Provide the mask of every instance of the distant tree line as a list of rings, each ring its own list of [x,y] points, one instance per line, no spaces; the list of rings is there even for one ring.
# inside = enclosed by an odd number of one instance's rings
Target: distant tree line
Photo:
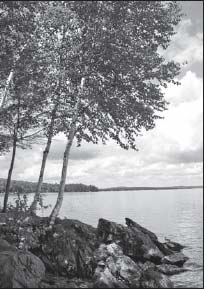
[[[185,189],[201,188],[204,186],[168,186],[166,187],[119,187],[103,188],[98,190],[101,191],[129,191],[150,190],[164,190]]]
[[[36,189],[36,183],[32,182],[23,181],[19,181],[13,180],[11,183],[10,192],[13,193],[27,194],[28,193],[34,193]],[[91,185],[87,185],[79,183],[80,184],[66,184],[65,187],[65,192],[90,192],[88,191],[94,192],[98,191],[98,187]],[[42,186],[42,192],[58,192],[59,190],[59,184],[43,183]],[[5,193],[6,179],[0,179],[0,193]]]

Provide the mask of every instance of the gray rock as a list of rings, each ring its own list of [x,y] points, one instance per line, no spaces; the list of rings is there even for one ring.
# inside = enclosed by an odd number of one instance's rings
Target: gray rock
[[[154,234],[151,240],[150,233],[148,234],[146,229],[144,230],[138,224],[134,225],[130,219],[130,225],[126,227],[120,224],[103,219],[99,219],[97,234],[99,241],[106,244],[111,243],[111,241],[116,243],[120,245],[123,251],[123,253],[131,258],[136,262],[140,261],[144,262],[148,260],[158,264],[160,264],[162,259],[164,255],[153,241],[153,239],[156,239]]]
[[[149,261],[145,262],[144,265],[143,263],[141,267],[143,271],[144,271],[150,268],[156,268],[156,265],[153,263]]]
[[[66,219],[56,223],[50,232],[49,230],[42,241],[41,251],[40,251],[38,256],[45,262],[45,265],[49,272],[56,273],[57,275],[66,276],[70,278],[78,277],[79,278],[89,278],[93,276],[92,260],[95,248],[96,236],[96,229],[91,226],[87,225],[76,220],[68,220]]]
[[[140,283],[139,282],[141,275],[141,267],[136,264],[132,259],[124,255],[121,248],[115,243],[112,243],[107,245],[101,244],[99,248],[95,251],[94,256],[94,262],[98,262],[97,265],[94,276],[94,285],[98,288],[138,288]],[[98,266],[102,262],[104,263],[104,266]]]
[[[107,266],[103,271],[100,267],[96,268],[95,273],[93,278],[94,280],[94,288],[129,288],[129,287],[125,285],[122,281],[115,278]]]
[[[3,252],[0,252],[0,288],[38,288],[39,284],[45,273],[45,269],[44,265],[40,259],[34,255],[28,252],[18,251],[7,251]]]
[[[164,274],[169,275],[173,275],[178,274],[184,272],[189,270],[185,268],[183,268],[177,267],[177,266],[169,264],[162,264],[157,266],[158,271]]]
[[[100,261],[106,261],[108,257],[113,256],[118,257],[123,255],[123,252],[120,246],[115,243],[112,243],[107,245],[105,244],[100,244],[99,248],[94,251],[94,255],[93,260],[95,264],[99,262]]]
[[[131,228],[131,227],[135,227],[136,228],[145,234],[150,235],[148,236],[152,239],[150,240],[156,241],[158,240],[157,236],[152,232],[145,228],[140,225],[132,220],[128,218],[125,218],[126,224],[127,226]]]
[[[102,219],[99,220],[98,229],[75,220],[63,220],[57,219],[52,229],[47,230],[47,218],[33,217],[22,215],[20,227],[16,226],[14,217],[11,222],[7,216],[8,225],[0,226],[0,234],[3,239],[0,239],[0,288],[8,287],[31,288],[40,286],[40,288],[91,288],[93,284],[90,278],[94,278],[94,286],[98,288],[171,288],[172,284],[166,275],[170,275],[185,271],[185,268],[179,268],[176,266],[182,266],[188,258],[181,253],[176,252],[182,248],[180,244],[171,241],[164,243],[159,242],[156,235],[130,219],[126,218],[127,227],[122,225]],[[30,253],[16,249],[19,245],[19,229],[21,229],[21,239],[25,240],[26,248],[40,258],[46,267],[48,278],[41,281],[44,270],[41,269],[41,265],[36,265],[40,260]],[[29,262],[33,264],[30,267],[23,266]],[[29,267],[34,268],[32,272],[28,273]],[[11,263],[15,265],[15,270],[11,269]],[[52,275],[48,277],[48,272]]]
[[[138,288],[140,283],[139,281],[141,276],[141,269],[132,259],[127,256],[123,255],[123,256],[117,258],[116,263],[116,271],[119,277],[128,285],[129,285],[129,288]]]
[[[140,279],[140,288],[173,288],[174,286],[173,282],[165,275],[161,273],[155,268],[149,268],[145,270],[144,270]]]
[[[11,245],[5,240],[1,238],[0,239],[0,252],[9,251],[17,251],[17,248],[16,247]]]
[[[185,248],[186,247],[176,242],[170,241],[163,243],[164,246],[169,249],[176,252],[180,252],[181,250]]]
[[[168,264],[175,265],[179,267],[182,267],[183,265],[189,258],[182,253],[176,253],[172,254],[168,256],[163,257],[162,259],[162,263],[164,264]]]
[[[127,226],[131,228],[135,228],[142,232],[143,233],[149,236],[150,238],[161,252],[162,253],[165,255],[169,255],[173,253],[175,252],[173,251],[179,251],[184,247],[178,243],[170,241],[168,242],[163,243],[159,242],[158,238],[157,237],[154,233],[143,227],[129,218],[125,218]]]
[[[168,246],[164,244],[166,243],[162,243],[158,241],[154,241],[155,244],[163,254],[164,255],[169,255],[174,253],[173,249],[172,251],[169,247],[166,247]]]

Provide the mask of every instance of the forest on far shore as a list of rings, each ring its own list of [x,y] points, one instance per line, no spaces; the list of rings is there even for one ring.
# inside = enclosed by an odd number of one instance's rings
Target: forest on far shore
[[[33,182],[25,181],[19,181],[13,180],[11,184],[10,192],[13,193],[31,193],[35,192],[37,183]],[[80,184],[82,183],[78,184],[66,184],[65,187],[65,192],[83,192],[94,191],[98,191],[98,187],[91,185]],[[56,184],[44,183],[43,182],[42,188],[42,192],[58,192],[59,188],[59,184],[55,183]],[[6,179],[1,179],[0,177],[0,193],[4,193],[5,189],[6,181]]]
[[[131,187],[125,187],[127,186],[122,187],[100,188],[97,187],[93,185],[87,185],[80,183],[78,184],[66,184],[65,187],[65,192],[87,192],[108,191],[127,191],[136,190],[134,191],[143,190],[157,190],[178,189],[185,189],[202,188],[202,186],[178,186],[156,187],[137,187],[139,186]],[[11,186],[11,192],[14,193],[18,193],[22,194],[29,193],[34,193],[37,183],[33,182],[25,181],[21,181],[13,180]],[[59,184],[57,183],[43,183],[42,188],[42,192],[58,192],[59,188]],[[0,178],[0,193],[4,193],[6,184],[6,179]]]

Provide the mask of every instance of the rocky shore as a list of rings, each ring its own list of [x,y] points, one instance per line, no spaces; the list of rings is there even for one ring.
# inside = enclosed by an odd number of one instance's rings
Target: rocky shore
[[[172,288],[174,285],[169,278],[170,275],[178,274],[186,270],[183,264],[189,259],[182,253],[183,245],[170,241],[164,243],[160,242],[155,234],[130,219],[126,218],[126,224],[123,225],[103,219],[99,219],[98,227],[96,228],[76,220],[64,219],[57,219],[55,225],[51,228],[47,227],[48,219],[35,216],[28,215],[28,213],[17,213],[9,212],[6,214],[0,214],[0,288]]]

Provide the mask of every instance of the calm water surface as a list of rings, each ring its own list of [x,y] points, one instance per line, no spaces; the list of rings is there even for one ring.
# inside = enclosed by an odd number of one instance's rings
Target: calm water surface
[[[124,218],[128,217],[157,234],[161,242],[166,237],[172,240],[179,242],[187,246],[183,251],[190,259],[185,265],[191,270],[172,277],[176,288],[203,288],[203,206],[202,189],[191,189],[189,190],[132,191],[110,192],[97,192],[65,193],[64,200],[60,214],[60,217],[65,217],[79,220],[92,225],[96,227],[99,218],[105,218],[120,223],[124,224]],[[57,193],[47,193],[43,195],[43,202],[45,205],[49,204],[54,205],[56,201]],[[51,208],[38,212],[42,216],[47,216],[52,209]],[[32,200],[32,195],[29,195],[29,200]],[[10,196],[10,202],[15,197]],[[0,197],[0,203],[2,203],[2,197]]]

